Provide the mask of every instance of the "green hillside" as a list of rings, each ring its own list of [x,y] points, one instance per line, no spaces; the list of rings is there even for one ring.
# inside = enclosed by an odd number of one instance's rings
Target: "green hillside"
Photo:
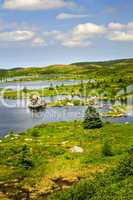
[[[1,70],[0,72],[0,76],[6,76],[10,77],[17,76],[23,76],[38,75],[36,76],[45,75],[58,75],[56,76],[63,75],[67,76],[69,75],[73,75],[77,76],[78,75],[92,77],[102,76],[102,77],[106,75],[107,76],[113,75],[113,76],[117,75],[117,79],[118,78],[122,76],[125,76],[133,79],[133,59],[123,59],[121,60],[108,61],[100,62],[86,62],[74,63],[67,65],[54,65],[46,67],[39,68],[35,67],[23,68],[17,68],[10,70]]]

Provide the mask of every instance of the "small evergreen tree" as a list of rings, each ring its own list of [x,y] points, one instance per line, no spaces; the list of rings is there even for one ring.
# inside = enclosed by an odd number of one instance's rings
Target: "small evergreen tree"
[[[24,87],[23,90],[24,93],[26,94],[28,91],[27,87]]]
[[[54,88],[53,83],[50,83],[49,91],[50,90],[54,90]]]
[[[25,143],[22,147],[21,151],[18,158],[18,165],[23,168],[28,170],[29,169],[33,167],[34,165],[32,158],[32,153],[31,155],[30,149]]]
[[[100,118],[99,114],[94,107],[90,106],[89,106],[86,111],[85,114],[84,120],[83,122],[83,126],[85,129],[89,129],[100,128],[103,126],[102,120]]]
[[[105,142],[102,149],[102,152],[104,156],[113,156],[112,148],[111,145],[107,142]]]

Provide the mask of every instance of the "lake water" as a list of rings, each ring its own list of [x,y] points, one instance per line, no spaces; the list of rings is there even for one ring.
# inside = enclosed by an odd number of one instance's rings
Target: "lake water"
[[[55,107],[48,107],[44,110],[39,112],[33,112],[28,109],[25,105],[25,101],[7,100],[6,101],[7,105],[5,107],[3,104],[1,98],[0,103],[0,137],[6,135],[9,130],[13,130],[17,132],[20,132],[39,124],[44,123],[61,121],[65,121],[78,120],[83,119],[85,111],[87,107],[85,106],[75,106]],[[133,123],[133,116],[132,111],[130,114],[131,108],[127,117],[115,118],[116,119],[112,118],[105,119],[112,122],[126,122]],[[63,99],[67,97],[67,98],[71,98],[70,96],[58,95],[59,96],[49,97],[45,97],[45,100],[48,102]],[[111,104],[110,102],[101,102],[103,106],[97,109],[101,112],[109,110],[108,109]],[[75,96],[74,98],[80,98]]]
[[[32,89],[39,89],[46,88],[50,87],[51,83],[53,86],[61,86],[62,84],[65,85],[75,85],[81,83],[81,80],[66,80],[62,81],[33,81],[21,82],[17,83],[19,82],[13,82],[1,83],[0,85],[0,89],[4,89],[5,88],[13,90],[23,90],[23,88],[25,88],[26,86],[26,88],[31,90]],[[84,80],[83,82],[85,83],[89,81],[94,81],[92,80]]]

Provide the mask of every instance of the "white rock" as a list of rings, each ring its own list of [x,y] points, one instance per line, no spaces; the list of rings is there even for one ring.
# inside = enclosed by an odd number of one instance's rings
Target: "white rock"
[[[73,106],[75,104],[71,103],[68,102],[67,105],[69,106]]]
[[[32,139],[28,138],[26,138],[25,141],[32,141]]]
[[[4,138],[7,138],[11,135],[5,135]]]
[[[83,148],[76,146],[73,147],[69,150],[73,153],[83,153],[84,152]]]

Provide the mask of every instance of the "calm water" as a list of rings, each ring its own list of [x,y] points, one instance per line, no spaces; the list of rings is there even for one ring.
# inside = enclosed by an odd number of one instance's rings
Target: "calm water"
[[[76,120],[83,119],[86,108],[86,106],[76,106],[70,107],[72,106],[61,107],[57,107],[45,108],[47,109],[40,112],[32,112],[25,106],[25,102],[23,101],[20,102],[15,100],[6,100],[8,107],[3,105],[2,100],[0,100],[0,137],[4,136],[7,132],[11,129],[17,132],[20,132],[32,127],[38,124],[50,122],[65,121]],[[126,122],[133,123],[133,117],[132,112],[131,114],[129,109],[129,114],[127,117],[117,118],[111,118],[105,119],[114,122]],[[70,96],[57,95],[59,96],[49,97],[45,97],[46,102],[47,101],[53,101],[61,99],[63,99]],[[111,104],[108,102],[102,102],[102,107],[98,108],[100,112],[107,111],[109,107]],[[73,97],[76,98],[80,98],[78,97]]]
[[[21,90],[26,87],[28,89],[37,89],[46,88],[50,87],[51,83],[53,86],[61,86],[62,84],[65,85],[75,85],[81,83],[81,80],[67,80],[63,81],[50,81],[52,82],[48,81],[33,81],[21,82],[17,83],[19,82],[13,82],[1,83],[0,85],[0,89],[7,88],[13,90],[18,90],[16,89],[20,90],[21,88]],[[85,83],[89,81],[90,80],[84,80],[83,82]]]

